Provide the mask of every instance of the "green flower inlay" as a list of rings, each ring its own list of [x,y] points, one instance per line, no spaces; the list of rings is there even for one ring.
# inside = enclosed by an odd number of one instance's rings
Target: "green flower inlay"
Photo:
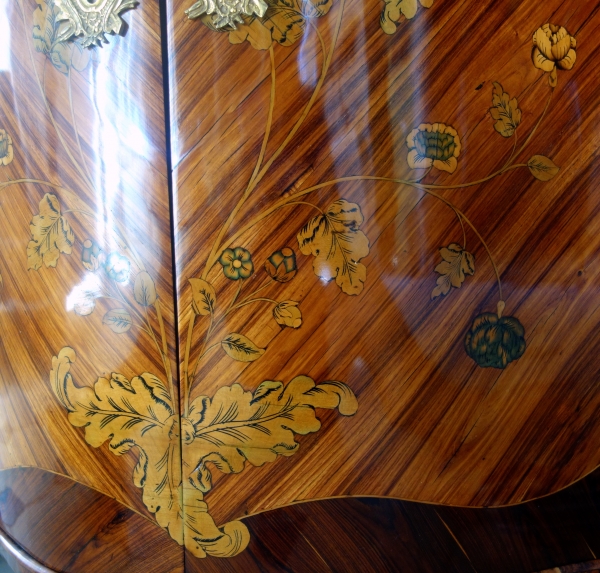
[[[484,313],[476,317],[465,339],[465,348],[468,355],[480,366],[485,368],[490,367],[503,369],[511,362],[520,358],[524,353],[526,346],[524,328],[517,318],[508,316],[499,318],[497,314],[491,313]]]
[[[223,271],[226,277],[231,280],[237,280],[249,278],[252,274],[254,270],[254,266],[251,257],[251,253],[242,247],[237,247],[233,249],[225,249],[220,256],[219,261],[223,268]]]

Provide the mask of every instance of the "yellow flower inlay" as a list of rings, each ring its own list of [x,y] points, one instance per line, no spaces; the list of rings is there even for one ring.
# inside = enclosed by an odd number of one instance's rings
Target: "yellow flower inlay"
[[[409,20],[416,16],[419,4],[425,8],[429,8],[433,6],[434,0],[385,0],[385,7],[381,17],[381,26],[383,31],[387,34],[392,34],[396,31],[398,22],[401,20],[401,16]]]
[[[534,47],[532,57],[535,67],[545,72],[550,73],[549,82],[552,87],[557,86],[557,68],[564,70],[571,70],[575,64],[576,58],[576,39],[568,33],[564,27],[546,23],[533,34],[533,43]]]

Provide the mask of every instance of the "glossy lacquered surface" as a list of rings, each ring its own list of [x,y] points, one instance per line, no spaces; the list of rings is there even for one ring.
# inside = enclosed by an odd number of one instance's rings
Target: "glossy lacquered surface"
[[[243,518],[253,539],[246,550],[229,559],[187,559],[185,571],[196,572],[346,572],[414,571],[437,573],[441,571],[507,573],[557,572],[572,573],[597,570],[600,564],[596,557],[600,542],[598,475],[597,471],[568,488],[540,500],[503,508],[458,508],[381,498],[349,497],[299,503]],[[35,555],[52,570],[73,572],[135,570],[158,572],[182,570],[177,566],[180,549],[165,532],[140,515],[109,498],[65,477],[34,468],[6,470],[0,475],[2,526],[0,544],[15,553]],[[28,562],[24,568],[23,557],[18,561],[25,573],[47,573],[44,565]],[[60,517],[64,511],[72,516],[68,521]],[[19,538],[20,548],[12,539]],[[57,503],[62,511],[56,512]]]
[[[179,18],[186,2],[171,4],[172,136],[176,217],[175,240],[179,295],[180,349],[190,349],[189,363],[183,355],[182,384],[200,354],[199,373],[191,382],[191,400],[235,383],[252,392],[265,380],[291,381],[298,375],[343,382],[357,398],[358,408],[352,417],[317,409],[321,429],[300,439],[297,454],[232,475],[219,466],[207,501],[216,523],[297,501],[341,495],[376,495],[463,506],[512,505],[557,491],[589,473],[598,465],[597,252],[597,119],[596,65],[598,18],[596,2],[403,2],[407,14],[393,34],[385,15],[380,27],[381,3],[335,2],[319,6],[324,13],[300,26],[302,11],[315,15],[305,3],[289,10],[277,3],[261,26],[258,18],[227,34]],[[211,312],[193,316],[194,277],[212,283],[217,303],[211,328]],[[245,335],[258,350],[244,362],[233,360],[218,343],[233,333]],[[295,251],[295,277],[272,272],[286,248]],[[266,443],[248,433],[224,438],[226,444]],[[213,443],[213,450],[232,461],[224,447]],[[282,34],[283,21],[298,23]],[[188,470],[200,459],[191,454]],[[286,305],[287,321],[277,314]]]
[[[598,66],[600,3],[595,1],[356,0],[230,3],[203,3],[178,0],[114,4],[106,43],[86,26],[74,42],[67,27],[92,9],[80,0],[10,0],[0,27],[0,237],[0,408],[0,475],[5,475],[3,529],[45,566],[64,571],[252,571],[446,570],[529,571],[594,562],[597,554],[597,501],[583,480],[599,466],[598,315]],[[49,498],[68,534],[36,543],[34,517],[43,504]],[[577,524],[566,532],[561,522],[573,518],[571,494],[577,496]],[[502,508],[485,524],[478,519],[486,507]],[[101,561],[103,548],[115,548],[115,562]],[[5,520],[16,511],[18,528]]]
[[[147,2],[128,25],[126,34],[92,50],[77,44],[58,41],[58,9],[53,3],[13,0],[0,4],[0,133],[4,140],[0,145],[0,209],[2,289],[0,299],[0,469],[33,466],[61,474],[109,496],[154,520],[131,476],[139,453],[115,456],[127,447],[109,448],[104,442],[120,438],[109,423],[95,442],[69,422],[68,411],[50,374],[58,355],[68,354],[75,386],[90,387],[100,378],[114,379],[117,374],[129,380],[145,372],[155,372],[167,386],[168,380],[156,345],[166,349],[169,360],[174,360],[173,311],[174,307],[159,12],[158,2]],[[156,305],[141,306],[133,288],[144,270],[157,291],[162,321],[158,318]],[[11,507],[22,528],[16,541],[39,523],[33,484],[32,512],[19,516],[25,505]],[[138,549],[120,529],[121,555],[132,563],[128,571],[136,571]],[[76,504],[62,508],[58,492],[55,500],[56,524],[74,519],[73,512],[89,510]],[[101,414],[90,415],[84,423],[111,422]],[[169,567],[183,569],[183,557],[180,550]],[[52,544],[53,527],[47,524],[48,544]],[[59,563],[59,570],[71,570],[67,561]],[[90,520],[103,518],[101,506]],[[117,408],[127,408],[116,395]],[[178,452],[173,452],[174,464],[180,463]]]

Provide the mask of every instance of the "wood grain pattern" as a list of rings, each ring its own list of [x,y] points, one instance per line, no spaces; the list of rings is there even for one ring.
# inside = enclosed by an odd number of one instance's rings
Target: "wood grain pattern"
[[[0,555],[4,560],[2,564],[6,563],[13,573],[51,573],[51,570],[43,566],[36,561],[3,532],[0,532]]]
[[[107,573],[121,571],[142,571],[166,573],[182,572],[183,565],[181,548],[151,519],[131,511],[115,500],[65,477],[33,468],[5,470],[0,473],[0,515],[2,529],[43,565],[54,571],[77,572],[103,571]]]
[[[570,488],[539,500],[505,508],[455,508],[380,498],[341,498],[301,503],[243,518],[251,533],[251,540],[247,550],[230,559],[198,559],[191,554],[186,557],[186,571],[215,573],[288,571],[293,572],[357,572],[402,571],[407,573],[448,571],[490,573],[577,572],[594,570],[600,537],[600,473],[596,471]],[[160,527],[109,498],[69,479],[34,468],[0,471],[0,517],[3,530],[20,538],[23,547],[56,571],[74,572],[96,570],[105,573],[134,570],[169,572],[182,571],[178,548]],[[86,511],[73,511],[84,506]]]
[[[52,513],[42,513],[44,482],[24,480],[20,499],[29,499],[33,518],[13,530],[13,538],[44,563],[88,571],[96,560],[101,571],[111,554],[100,555],[108,539],[115,540],[117,561],[129,571],[182,569],[183,553],[177,543],[164,549],[168,566],[148,552],[152,535],[139,546],[146,556],[136,559],[135,524],[125,515],[109,511],[97,489],[151,520],[157,509],[144,505],[140,487],[131,478],[141,453],[114,456],[125,452],[93,441],[70,422],[50,377],[54,356],[70,347],[71,375],[87,391],[99,379],[116,379],[125,386],[138,375],[154,371],[168,385],[165,363],[175,358],[174,307],[159,8],[158,2],[146,1],[122,37],[111,37],[109,44],[91,49],[59,40],[56,4],[51,1],[16,0],[2,5],[0,20],[0,223],[2,250],[0,254],[0,434],[0,469],[33,465],[77,480],[94,489],[92,496],[78,498],[68,487],[61,495],[74,497],[69,507],[73,524],[81,516],[80,528],[69,524],[61,531],[52,527]],[[138,283],[151,274],[158,298],[149,309],[139,303]],[[180,464],[177,440],[172,452],[173,468]],[[120,311],[121,325],[108,320],[115,311]],[[66,561],[52,550],[73,552]],[[163,538],[157,546],[169,545]]]
[[[506,508],[454,508],[385,499],[365,498],[334,499],[302,503],[248,517],[244,521],[250,529],[252,539],[247,551],[225,562],[186,560],[186,572],[283,571],[345,572],[372,571],[434,572],[447,571],[490,573],[530,573],[547,569],[554,571],[593,571],[600,537],[599,502],[599,475],[597,471],[568,489],[540,500]]]
[[[295,248],[299,272],[288,284],[271,283],[258,295],[264,299],[301,301],[302,327],[282,329],[273,321],[268,300],[229,314],[207,345],[230,332],[242,333],[266,351],[256,362],[234,362],[216,347],[204,362],[191,396],[212,396],[219,387],[237,382],[250,391],[264,380],[288,381],[299,374],[345,382],[358,397],[357,415],[346,419],[324,411],[320,432],[300,439],[301,447],[294,457],[228,477],[216,474],[208,502],[216,523],[299,500],[340,495],[383,495],[455,505],[492,506],[526,501],[566,487],[598,466],[597,279],[597,197],[591,183],[598,176],[597,99],[598,2],[435,2],[389,36],[381,32],[378,15],[382,4],[356,1],[346,3],[332,62],[319,97],[292,142],[271,165],[234,220],[224,245],[250,251],[256,272],[245,281],[241,297],[269,283],[262,264],[278,248]],[[174,185],[178,214],[175,240],[179,295],[180,348],[187,346],[192,291],[186,279],[206,276],[206,259],[221,228],[251,180],[268,120],[271,78],[269,50],[256,50],[247,42],[232,46],[227,36],[180,17],[187,2],[175,0],[170,6]],[[436,283],[440,248],[460,241],[462,233],[454,212],[441,201],[407,186],[381,181],[349,181],[314,191],[303,199],[323,210],[340,198],[359,205],[365,220],[360,229],[370,240],[364,291],[348,298],[333,282],[325,285],[313,272],[311,258],[299,254],[296,234],[315,214],[307,204],[279,210],[252,229],[247,226],[272,204],[327,180],[363,175],[409,181],[425,173],[408,169],[406,136],[421,123],[444,122],[457,130],[462,146],[454,173],[433,170],[423,180],[464,214],[488,245],[502,280],[505,316],[516,317],[524,327],[527,351],[504,370],[478,367],[465,353],[464,337],[478,314],[495,311],[499,296],[493,267],[475,231],[466,224],[466,241],[476,261],[476,273],[450,294],[429,300]],[[282,145],[316,86],[324,59],[315,30],[309,26],[293,46],[273,46],[276,81],[275,107],[264,162]],[[532,64],[532,35],[546,21],[563,25],[576,37],[577,62],[571,71],[560,70],[546,116],[529,142],[528,137],[542,115],[550,93],[549,77]],[[524,165],[475,186],[453,189],[442,187],[480,180],[501,169],[510,157],[512,142],[496,133],[490,111],[494,81],[518,100],[522,115],[516,163]],[[535,179],[526,164],[534,154],[551,158],[561,171],[548,183]],[[207,276],[225,307],[238,288],[216,265]],[[336,2],[327,15],[315,21],[328,53],[343,2]],[[198,318],[192,339],[191,362],[201,353],[209,321]]]

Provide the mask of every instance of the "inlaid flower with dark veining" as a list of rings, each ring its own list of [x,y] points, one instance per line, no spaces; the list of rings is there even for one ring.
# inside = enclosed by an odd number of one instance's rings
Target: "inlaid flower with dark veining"
[[[293,279],[297,272],[297,266],[295,252],[290,247],[285,247],[273,253],[265,262],[265,270],[272,279],[278,282],[284,283]]]
[[[503,369],[511,362],[521,357],[526,349],[525,330],[519,320],[514,317],[500,317],[494,313],[484,313],[476,317],[465,338],[465,348],[468,355],[481,367],[491,367]]]
[[[409,150],[407,159],[409,166],[413,169],[434,168],[451,173],[457,169],[457,159],[461,150],[460,139],[457,132],[454,128],[443,123],[427,124],[423,123],[411,131],[406,140]]]

